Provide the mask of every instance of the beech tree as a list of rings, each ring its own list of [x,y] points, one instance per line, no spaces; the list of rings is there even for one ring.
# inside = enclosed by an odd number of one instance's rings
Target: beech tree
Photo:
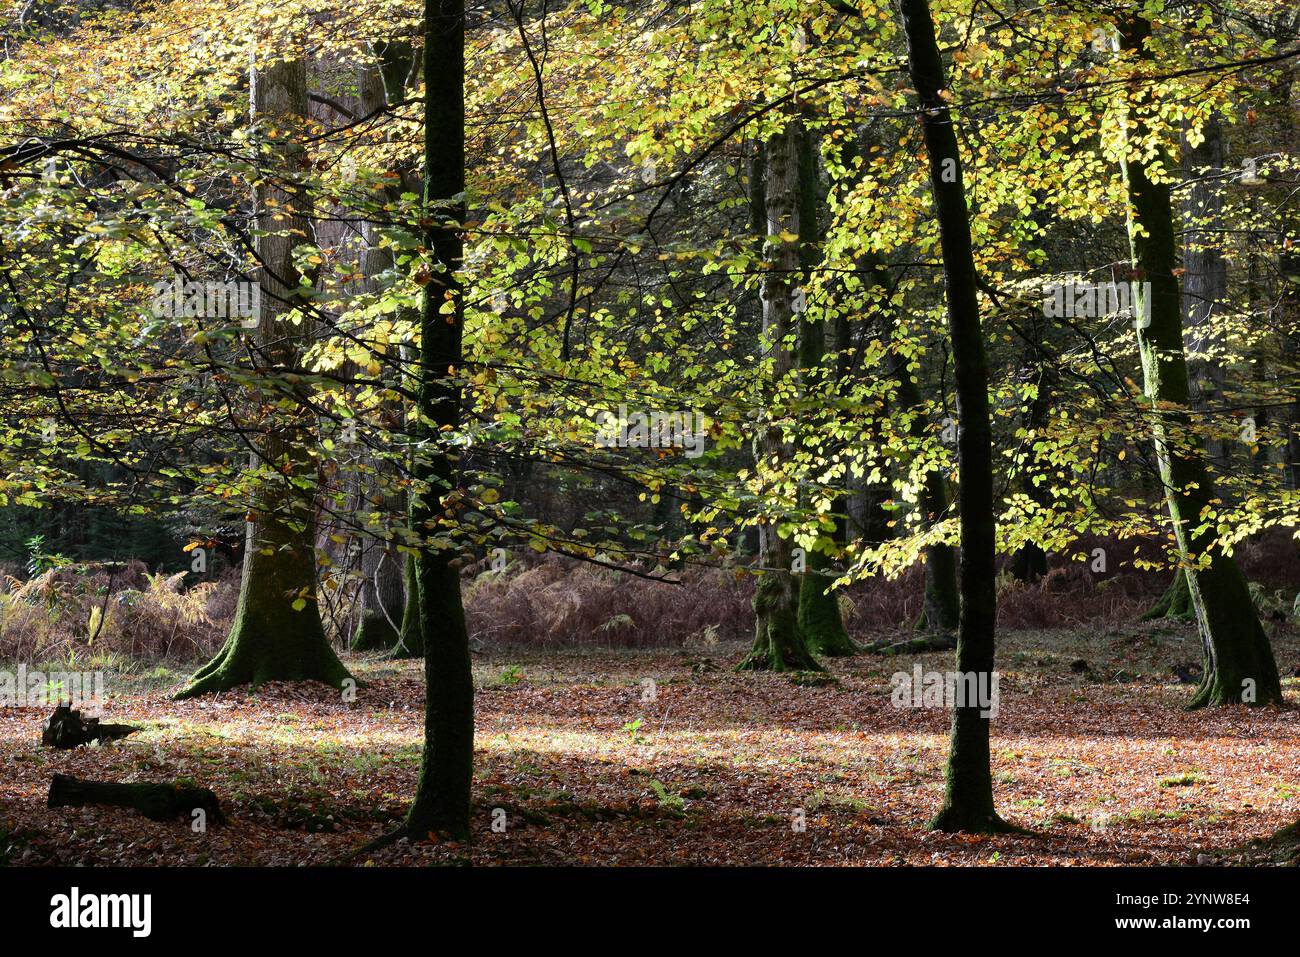
[[[793,280],[800,273],[800,147],[803,126],[796,116],[789,115],[783,128],[767,139],[764,150],[764,201],[767,242],[764,255],[769,265],[762,277],[762,344],[771,357],[771,393],[775,398],[764,415],[753,442],[755,459],[778,463],[791,457],[782,422],[777,419],[782,394],[788,398],[796,362],[792,345],[796,333],[794,304],[796,289]],[[781,515],[771,512],[759,527],[759,574],[753,602],[756,619],[755,645],[738,666],[739,670],[821,670],[808,646],[800,627],[797,582],[791,570],[793,557],[791,541],[781,534]]]
[[[989,678],[994,670],[996,597],[995,590],[992,440],[988,404],[988,377],[962,165],[952,114],[944,97],[944,69],[927,0],[901,0],[901,14],[907,42],[909,75],[917,97],[928,157],[931,187],[940,230],[949,332],[952,347],[960,429],[959,437],[961,542],[960,621],[956,658],[959,673]],[[990,758],[989,717],[975,701],[961,701],[954,706],[944,805],[931,824],[937,830],[985,833],[1007,828],[995,811]]]
[[[1187,439],[1191,394],[1185,350],[1175,224],[1170,181],[1173,167],[1164,148],[1150,142],[1153,134],[1144,120],[1140,91],[1131,100],[1133,134],[1122,166],[1131,210],[1129,231],[1135,275],[1150,283],[1150,297],[1138,299],[1135,307],[1145,393],[1151,404],[1152,432],[1169,514],[1183,565],[1181,572],[1203,641],[1205,668],[1191,707],[1237,703],[1257,705],[1281,702],[1282,694],[1277,667],[1245,579],[1233,557],[1216,544],[1212,525],[1204,520],[1216,502],[1215,483],[1200,442]],[[1119,22],[1119,48],[1133,55],[1139,66],[1153,59],[1151,23],[1139,16]]]
[[[408,596],[407,556],[399,551],[391,527],[397,524],[405,503],[394,487],[405,463],[387,447],[373,457],[370,487],[361,489],[362,507],[379,515],[384,526],[376,531],[389,533],[385,537],[371,536],[363,543],[361,557],[362,577],[352,649],[360,651],[387,651],[398,657],[418,656],[422,644],[417,640],[405,642],[407,612],[416,623],[419,613],[413,588]],[[410,42],[395,40],[373,44],[374,60],[358,70],[359,115],[370,116],[403,102],[419,61]],[[392,251],[384,246],[375,221],[361,223],[361,270],[368,292],[382,294],[379,279],[395,267]],[[388,182],[374,192],[377,211],[396,207],[403,192],[418,190],[414,171],[405,163],[397,172],[396,183]],[[382,431],[371,440],[391,447],[394,438],[404,439],[402,403],[388,401],[380,410]]]
[[[835,577],[829,570],[832,564],[825,548],[815,547],[806,550],[806,571],[799,577],[796,622],[810,652],[828,657],[854,656],[859,650],[847,633],[837,594],[833,588]],[[798,163],[799,246],[803,289],[807,289],[821,260],[820,247],[824,240],[821,218],[823,191],[819,170],[820,151],[818,137],[809,122],[812,114],[808,111],[802,121]],[[834,367],[827,363],[826,321],[820,313],[807,309],[806,292],[799,324],[799,365],[805,396],[825,395],[838,382]],[[847,520],[829,516],[825,538],[833,545],[839,536],[838,523]]]
[[[277,373],[251,401],[271,413],[265,434],[248,433],[255,446],[250,464],[263,478],[247,531],[238,605],[229,637],[220,652],[177,694],[181,698],[274,680],[317,680],[336,688],[351,678],[326,638],[318,608],[315,539],[314,466],[304,448],[313,438],[312,422],[283,374],[297,368],[306,321],[302,315],[307,287],[301,284],[293,250],[308,237],[305,199],[293,179],[300,174],[301,147],[294,141],[308,112],[307,67],[304,59],[293,57],[250,67],[250,120],[275,155],[272,170],[255,192],[253,204],[258,226],[257,251],[262,308],[257,327],[257,362]]]
[[[424,748],[415,797],[402,830],[411,835],[441,834],[468,839],[474,739],[473,680],[460,586],[459,561],[438,535],[445,509],[455,509],[457,467],[454,455],[444,442],[460,423],[464,290],[457,275],[463,256],[462,231],[465,213],[465,110],[464,83],[465,17],[463,0],[425,0],[423,69],[424,85],[424,240],[432,266],[422,295],[418,402],[419,428],[429,441],[416,457],[417,492],[411,500],[410,525],[427,539],[416,562],[421,631],[425,655],[426,707]]]

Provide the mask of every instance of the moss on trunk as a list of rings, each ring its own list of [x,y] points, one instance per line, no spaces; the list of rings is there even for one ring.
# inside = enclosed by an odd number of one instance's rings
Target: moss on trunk
[[[424,639],[420,618],[420,605],[418,563],[415,555],[407,554],[405,566],[405,586],[406,602],[398,642],[392,651],[392,657],[400,659],[419,658],[424,656]]]
[[[756,633],[753,648],[736,668],[741,671],[819,671],[823,670],[807,647],[798,628],[797,599],[794,593],[793,577],[788,571],[770,570],[762,573],[756,586],[753,605],[756,615]]]
[[[772,356],[772,388],[788,381],[796,366],[788,343],[794,331],[793,280],[801,268],[799,245],[799,147],[802,138],[798,119],[790,115],[784,128],[766,141],[762,201],[767,214],[765,257],[770,263],[763,277],[761,341]],[[799,631],[798,589],[792,569],[792,544],[778,533],[780,514],[770,514],[758,528],[760,576],[753,601],[756,618],[755,646],[738,666],[738,670],[820,670]],[[773,465],[779,468],[792,454],[780,423],[770,420],[761,425],[753,441],[756,466]]]
[[[434,543],[444,526],[448,502],[443,497],[457,486],[457,464],[443,438],[460,428],[462,341],[464,322],[464,291],[455,272],[463,258],[462,224],[465,218],[464,62],[465,20],[463,0],[425,0],[424,49],[424,201],[427,217],[423,240],[437,269],[422,294],[418,406],[429,433],[425,448],[416,454],[415,476],[417,483],[410,510],[411,526],[427,538],[416,566],[421,630],[425,655],[426,707],[423,757],[415,797],[402,830],[417,839],[432,834],[468,840],[473,770],[474,688],[467,630],[454,551]]]
[[[1186,621],[1195,620],[1195,611],[1193,607],[1185,569],[1178,568],[1170,584],[1157,602],[1145,613],[1141,616],[1141,620],[1146,621],[1167,618]]]
[[[825,573],[832,563],[822,551],[812,551],[807,555],[806,570],[799,578],[797,627],[811,653],[835,657],[853,656],[859,652],[845,628],[837,594],[830,587],[837,576]],[[798,211],[801,267],[807,284],[821,260],[820,248],[824,240],[820,212],[823,190],[819,172],[820,145],[812,127],[806,122],[800,125],[798,149]],[[826,324],[824,316],[813,310],[805,310],[799,323],[799,360],[803,389],[806,395],[821,387],[833,384],[835,369],[827,364]],[[821,518],[832,525],[827,537],[838,546],[843,518],[824,513]],[[826,454],[825,450],[810,448],[812,455]],[[801,488],[801,498],[806,504],[807,494]]]
[[[855,656],[860,650],[850,637],[844,624],[837,594],[830,587],[834,576],[823,573],[828,561],[819,553],[813,553],[808,560],[808,571],[800,577],[798,600],[797,625],[811,653],[831,657]]]
[[[474,714],[472,669],[457,570],[450,566],[450,554],[432,554],[420,563],[421,620],[426,650],[425,661],[426,696],[425,741],[415,798],[403,827],[413,836],[443,835],[459,839],[468,838],[473,756]]]
[[[945,777],[945,799],[942,808],[928,824],[931,829],[939,831],[984,834],[1012,832],[1018,830],[1000,818],[995,809],[992,784],[990,744],[987,719],[981,716],[978,708],[961,707],[954,710],[949,757]]]
[[[177,697],[182,698],[275,680],[316,680],[338,688],[350,677],[325,636],[317,604],[314,507],[314,466],[303,445],[312,438],[311,419],[284,381],[267,382],[264,393],[252,397],[254,409],[274,401],[283,411],[263,434],[250,433],[256,448],[251,465],[259,470],[254,519],[248,523],[240,592],[232,629],[220,653],[196,674]],[[269,178],[257,186],[253,199],[260,234],[257,239],[263,304],[257,330],[258,345],[269,367],[297,368],[303,333],[282,318],[302,296],[294,252],[308,226],[300,197]],[[250,97],[253,117],[271,121],[282,132],[274,141],[282,167],[296,172],[303,153],[291,133],[308,115],[306,60],[298,59],[250,68]]]
[[[231,632],[219,653],[193,676],[190,682],[176,697],[180,699],[226,690],[246,683],[255,687],[269,681],[294,681],[315,680],[339,689],[351,677],[325,636],[317,607],[314,556],[302,553],[301,535],[277,520],[250,525],[238,602]],[[292,607],[301,600],[301,608]]]
[[[1172,169],[1164,154],[1151,165],[1144,156],[1126,156],[1122,168],[1129,201],[1129,235],[1134,269],[1151,287],[1134,298],[1145,393],[1151,403],[1153,442],[1192,607],[1196,615],[1204,646],[1204,679],[1189,707],[1238,703],[1257,705],[1282,702],[1278,670],[1245,579],[1233,558],[1216,545],[1214,528],[1203,527],[1202,516],[1217,503],[1213,478],[1201,441],[1192,433],[1190,417],[1191,393],[1184,346],[1175,225],[1169,176],[1155,177],[1153,169]],[[1121,47],[1148,61],[1151,24],[1139,15],[1120,23]],[[1147,133],[1144,110],[1150,107],[1136,99],[1130,109],[1129,126],[1139,138]]]

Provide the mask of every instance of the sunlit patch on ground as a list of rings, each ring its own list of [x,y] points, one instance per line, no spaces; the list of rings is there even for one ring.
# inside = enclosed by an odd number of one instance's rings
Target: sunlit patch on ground
[[[924,826],[941,801],[948,718],[944,711],[893,707],[890,676],[920,661],[926,669],[947,670],[950,656],[864,657],[831,663],[834,681],[808,686],[786,676],[731,673],[739,645],[669,653],[488,652],[476,658],[477,762],[473,846],[402,844],[352,862],[396,863],[787,864],[1192,864],[1209,860],[1300,818],[1300,686],[1286,680],[1287,708],[1183,712],[1191,687],[1173,678],[1172,665],[1196,661],[1200,645],[1186,632],[1153,625],[1104,634],[1016,633],[1001,639],[1001,704],[992,730],[998,809],[1030,834],[983,839],[936,834]],[[339,861],[398,822],[415,785],[422,731],[423,679],[419,663],[353,662],[366,684],[353,703],[325,687],[280,685],[177,704],[158,678],[109,679],[109,717],[142,725],[142,732],[119,743],[62,753],[39,748],[40,709],[0,709],[0,813],[12,864],[323,864]],[[46,793],[53,772],[112,781],[191,781],[216,791],[232,822],[197,834],[186,822],[156,823],[114,808],[47,809]],[[1300,641],[1282,635],[1274,640],[1280,667],[1288,676],[1300,659]]]

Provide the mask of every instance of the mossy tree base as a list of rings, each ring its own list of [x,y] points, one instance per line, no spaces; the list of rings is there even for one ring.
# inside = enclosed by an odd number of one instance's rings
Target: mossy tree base
[[[322,634],[318,640],[281,635],[273,639],[258,639],[247,637],[247,629],[236,629],[214,658],[194,675],[188,685],[174,696],[177,701],[200,695],[228,690],[246,684],[254,688],[271,681],[317,681],[335,688],[342,688],[352,677]]]
[[[943,806],[929,824],[929,829],[952,833],[989,834],[1019,832],[1018,828],[1001,819],[996,812],[993,790],[989,720],[977,706],[957,706],[953,712],[949,756],[945,777],[945,794]],[[958,650],[958,671],[982,671],[962,666],[963,649]]]
[[[1003,820],[994,811],[966,811],[956,807],[946,806],[929,822],[927,829],[949,833],[982,834],[986,835],[1001,834],[1020,834],[1027,833],[1022,829]]]
[[[1184,568],[1179,568],[1170,584],[1161,597],[1139,620],[1146,621],[1168,618],[1183,621],[1192,621],[1196,618]]]
[[[1205,674],[1188,707],[1190,711],[1204,707],[1244,704],[1248,706],[1281,705],[1283,700],[1280,678],[1267,635],[1250,605],[1251,613],[1232,620],[1221,620],[1210,624],[1216,642],[1207,645]],[[1240,584],[1244,593],[1245,582],[1243,577]]]
[[[1162,173],[1154,176],[1146,158],[1124,156],[1122,165],[1130,206],[1129,233],[1133,266],[1150,290],[1134,303],[1134,315],[1145,314],[1146,322],[1137,329],[1145,392],[1153,407],[1152,433],[1168,510],[1181,558],[1186,562],[1194,556],[1198,565],[1185,567],[1182,573],[1203,642],[1206,674],[1190,707],[1235,703],[1262,705],[1282,701],[1276,664],[1244,576],[1231,555],[1223,553],[1206,518],[1217,502],[1213,473],[1198,445],[1189,450],[1169,437],[1191,426],[1192,393],[1184,345],[1177,232],[1169,179]],[[1117,23],[1121,48],[1146,63],[1157,63],[1158,54],[1151,45],[1152,23],[1136,13]],[[1129,120],[1139,140],[1147,134],[1144,118]],[[1157,152],[1154,168],[1168,168],[1168,158]]]
[[[1283,703],[1280,678],[1268,638],[1259,619],[1246,579],[1233,559],[1215,552],[1206,568],[1184,572],[1191,605],[1195,609],[1204,649],[1204,677],[1188,708],[1193,709],[1210,706],[1235,705],[1259,706]]]
[[[289,547],[271,547],[270,541],[282,540],[287,531],[281,527],[250,531],[238,605],[231,633],[219,653],[193,676],[188,685],[174,697],[179,700],[227,690],[246,684],[255,687],[270,681],[316,681],[340,689],[346,681],[353,680],[325,636],[315,598],[314,563],[312,555],[303,556]],[[298,597],[306,595],[304,605],[296,611],[292,606]]]
[[[751,650],[735,669],[738,671],[824,671],[807,646],[798,628],[797,604],[791,575],[785,572],[767,571],[760,576],[753,601],[757,620],[755,641]]]
[[[803,638],[810,653],[827,657],[847,657],[859,654],[861,650],[849,636],[844,625],[837,594],[829,588],[832,578],[821,573],[824,561],[813,563],[810,559],[810,568],[801,578],[798,598],[797,627]]]
[[[435,553],[419,562],[422,628],[424,632],[426,695],[424,750],[415,798],[402,829],[415,840],[433,835],[454,840],[469,839],[474,733],[474,688],[468,634],[464,617],[459,574],[447,555]]]
[[[359,652],[395,651],[400,640],[400,634],[382,613],[366,611],[362,616],[353,640],[352,649]]]

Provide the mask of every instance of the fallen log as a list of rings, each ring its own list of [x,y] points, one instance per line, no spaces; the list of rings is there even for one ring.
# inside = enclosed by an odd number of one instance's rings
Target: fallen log
[[[150,783],[116,783],[88,781],[56,773],[51,782],[48,800],[49,808],[69,806],[103,805],[134,809],[153,821],[166,821],[180,817],[193,818],[195,809],[204,811],[205,820],[217,824],[225,824],[226,820],[214,793],[208,789],[174,784]]]
[[[43,724],[41,742],[43,746],[66,750],[97,741],[115,740],[129,735],[140,729],[134,726],[122,724],[101,724],[98,718],[83,719],[79,711],[72,709],[70,705],[59,705]]]
[[[906,654],[917,654],[935,651],[943,651],[956,649],[956,636],[950,633],[940,633],[896,641],[882,640],[867,645],[864,650],[869,653],[891,656]]]

